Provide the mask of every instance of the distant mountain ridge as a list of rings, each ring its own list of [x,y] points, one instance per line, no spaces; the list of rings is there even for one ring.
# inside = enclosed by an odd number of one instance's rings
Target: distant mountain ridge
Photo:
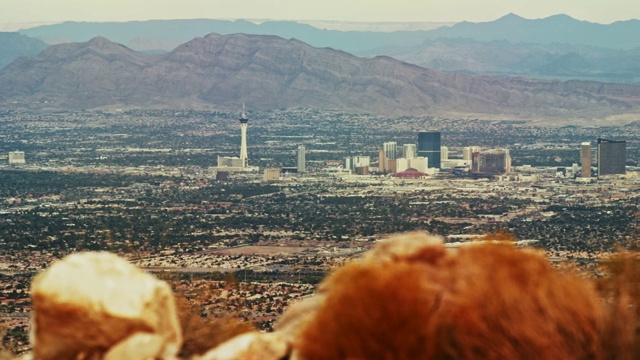
[[[514,43],[536,43],[540,44],[559,43],[577,44],[618,49],[631,49],[640,47],[640,38],[636,35],[640,33],[640,20],[619,21],[606,25],[577,20],[567,15],[562,14],[552,16],[542,19],[526,19],[514,14],[508,14],[494,21],[482,23],[461,22],[450,27],[443,27],[429,31],[427,36],[431,39],[444,38],[466,38],[481,41],[505,40]]]
[[[434,40],[428,40],[418,46],[396,46],[375,49],[365,55],[385,55],[424,67],[451,72],[460,72],[477,75],[504,76],[516,76],[563,79],[584,79],[609,82],[640,83],[640,47],[631,50],[606,48],[590,46],[553,43],[549,44],[538,44],[526,43],[516,44],[501,40],[482,42],[470,39],[448,39],[441,38]]]
[[[0,70],[17,58],[24,56],[35,56],[47,47],[48,45],[42,41],[37,39],[34,39],[16,32],[0,32]]]
[[[326,26],[327,22],[264,21],[259,23],[243,20],[218,20],[202,19],[91,23],[71,22],[42,26],[22,30],[23,34],[45,40],[50,43],[85,42],[96,36],[101,36],[148,54],[168,53],[180,45],[209,33],[230,34],[238,33],[279,36],[287,39],[294,38],[316,47],[327,47],[366,57],[385,55],[421,66],[444,71],[493,76],[518,76],[564,80],[577,79],[609,82],[640,83],[640,36],[640,20],[621,21],[606,25],[577,20],[565,15],[557,15],[542,19],[526,19],[514,14],[509,14],[494,21],[478,23],[465,22],[440,26],[426,31],[423,24],[415,24],[417,31],[387,31],[397,25],[381,23],[378,31],[345,31],[321,29],[313,26]],[[344,23],[342,29],[375,29],[374,24]]]
[[[640,100],[640,86],[579,81],[564,82],[533,80],[518,78],[476,77],[462,74],[452,74],[426,69],[387,57],[359,58],[341,51],[312,47],[297,40],[288,40],[273,36],[211,34],[185,43],[166,55],[144,55],[103,38],[95,38],[85,43],[74,43],[51,46],[34,58],[19,58],[0,72],[0,101],[11,106],[45,109],[131,108],[135,107],[221,109],[234,111],[243,102],[250,103],[254,110],[269,110],[287,108],[313,108],[388,115],[452,115],[497,114],[517,117],[556,116],[585,117],[637,113]]]
[[[430,30],[402,31],[349,31],[325,30],[293,21],[266,21],[259,24],[243,20],[223,20],[201,19],[179,20],[161,20],[93,23],[89,22],[67,22],[59,24],[41,26],[19,31],[23,34],[44,40],[49,43],[72,42],[83,42],[97,36],[102,36],[119,43],[130,45],[134,38],[156,41],[166,41],[171,44],[184,42],[211,33],[227,34],[240,33],[264,35],[274,35],[286,38],[295,38],[316,47],[330,47],[356,54],[362,54],[375,48],[391,46],[408,46],[421,44],[425,41],[443,38],[465,38],[480,41],[495,41],[504,40],[515,44],[522,43],[536,43],[540,44],[559,43],[594,46],[618,49],[631,49],[640,47],[640,20],[621,21],[606,25],[577,20],[565,15],[556,15],[541,19],[526,19],[514,14],[509,14],[493,21],[476,23],[463,22],[448,26],[443,26]],[[136,50],[153,50],[145,48],[136,48]]]
[[[293,21],[268,21],[258,24],[243,20],[232,20],[191,19],[189,20],[161,20],[93,23],[87,22],[65,22],[60,24],[48,25],[24,30],[20,33],[54,44],[66,42],[84,42],[98,36],[104,37],[116,42],[128,45],[138,45],[144,41],[155,42],[156,44],[165,43],[164,50],[173,50],[176,44],[180,44],[210,33],[216,33],[224,35],[240,33],[259,35],[273,35],[285,38],[295,38],[316,47],[331,47],[353,53],[388,44],[405,45],[420,44],[425,37],[426,31],[371,32],[365,31],[352,31],[324,30]],[[135,50],[156,50],[144,47],[139,47]]]

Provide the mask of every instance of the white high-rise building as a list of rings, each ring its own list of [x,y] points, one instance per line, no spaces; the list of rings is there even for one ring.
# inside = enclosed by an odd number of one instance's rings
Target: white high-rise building
[[[345,158],[343,162],[343,169],[351,171],[355,171],[357,167],[368,167],[370,166],[371,158],[370,156],[350,156]]]
[[[416,144],[404,144],[403,147],[403,154],[406,159],[410,159],[416,157],[417,155],[417,148]]]
[[[385,157],[388,160],[392,160],[397,158],[397,143],[395,142],[385,142],[383,145],[383,149]]]
[[[591,156],[591,142],[583,142],[581,145],[581,154],[582,178],[591,178],[591,165],[592,161]]]
[[[248,164],[247,140],[247,135],[248,119],[246,115],[244,102],[243,104],[243,109],[241,117],[239,120],[241,125],[241,141],[240,158],[242,161],[242,167],[246,167]]]
[[[448,147],[446,146],[441,146],[441,161],[448,161]]]
[[[22,151],[12,151],[14,152],[9,152],[9,155],[8,160],[9,164],[25,164],[26,162],[25,157],[25,153]]]
[[[354,156],[353,158],[354,168],[368,166],[366,167],[370,166],[370,156]]]
[[[305,160],[306,154],[306,149],[304,145],[300,145],[298,148],[297,157],[297,169],[299,173],[306,172],[306,158]]]
[[[345,157],[343,163],[343,169],[347,171],[353,171],[355,170],[355,166],[353,157],[349,156],[350,157]]]

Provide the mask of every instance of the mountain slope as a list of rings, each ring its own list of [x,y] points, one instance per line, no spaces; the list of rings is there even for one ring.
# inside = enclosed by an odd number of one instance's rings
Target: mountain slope
[[[468,39],[441,39],[429,40],[418,46],[378,48],[371,51],[366,55],[382,54],[424,67],[445,71],[461,72],[480,75],[521,76],[548,78],[573,79],[585,79],[601,81],[631,83],[640,83],[640,48],[632,50],[614,49],[581,45],[559,44],[535,44],[525,43],[515,44],[504,40],[484,42]]]
[[[617,22],[606,25],[577,20],[565,15],[557,15],[542,19],[525,19],[512,13],[494,21],[479,23],[464,22],[428,30],[404,31],[342,31],[322,29],[306,24],[290,21],[266,21],[258,24],[243,20],[222,20],[200,19],[92,23],[88,22],[68,22],[22,30],[21,33],[53,43],[84,42],[99,36],[149,54],[167,53],[186,42],[209,33],[273,35],[287,39],[294,38],[316,47],[328,47],[367,57],[385,55],[424,67],[440,70],[482,75],[517,76],[560,79],[578,79],[611,82],[640,83],[640,36],[640,21],[634,20]]]
[[[0,70],[17,58],[24,56],[33,56],[38,54],[48,46],[47,44],[40,40],[13,32],[0,32]]]
[[[17,59],[0,73],[2,88],[0,96],[7,97],[8,93],[14,98],[27,98],[37,95],[41,102],[63,103],[65,107],[80,108],[96,103],[119,103],[125,97],[128,89],[132,84],[131,80],[139,73],[140,69],[149,65],[155,58],[151,56],[145,56],[104,38],[96,38],[86,43],[74,43],[51,46],[35,57]]]
[[[359,58],[338,50],[315,48],[296,40],[287,40],[273,36],[212,34],[181,45],[169,54],[152,56],[138,53],[102,38],[97,38],[85,43],[52,46],[35,58],[18,60],[0,72],[0,97],[30,107],[49,107],[69,109],[106,107],[151,107],[236,109],[244,101],[257,110],[300,107],[395,115],[452,114],[497,114],[525,117],[545,115],[595,116],[636,112],[640,95],[639,86],[578,81],[565,82],[469,76],[461,74],[451,74],[422,68],[386,57]]]

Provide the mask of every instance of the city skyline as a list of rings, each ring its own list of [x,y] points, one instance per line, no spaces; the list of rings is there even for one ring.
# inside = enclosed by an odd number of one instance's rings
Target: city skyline
[[[613,22],[640,18],[640,3],[628,0],[605,2],[593,0],[571,0],[560,2],[546,0],[537,2],[496,0],[481,2],[465,0],[456,0],[445,3],[439,2],[418,2],[414,0],[400,0],[396,2],[353,0],[348,2],[332,0],[311,3],[288,0],[282,0],[267,3],[255,0],[230,1],[226,0],[210,1],[194,0],[172,1],[166,0],[161,2],[144,0],[134,2],[119,0],[85,2],[77,0],[64,0],[53,2],[45,0],[6,0],[0,3],[0,24],[23,23],[39,23],[69,21],[137,21],[156,19],[187,19],[192,18],[286,20],[314,20],[360,22],[484,22],[494,20],[509,13],[514,13],[526,18],[543,18],[559,14],[566,14],[579,20],[606,24]]]

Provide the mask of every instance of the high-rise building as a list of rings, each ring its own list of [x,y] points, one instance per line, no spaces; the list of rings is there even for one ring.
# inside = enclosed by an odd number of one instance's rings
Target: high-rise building
[[[305,160],[306,154],[306,149],[304,145],[300,145],[298,148],[297,157],[297,168],[299,173],[304,172],[306,172],[306,158]]]
[[[240,158],[242,161],[242,167],[246,167],[248,164],[247,140],[247,135],[248,119],[246,115],[244,102],[243,104],[243,109],[241,117],[239,120],[241,125],[241,141]]]
[[[387,173],[396,173],[397,171],[397,159],[387,159],[386,165],[386,169]]]
[[[428,163],[430,167],[437,168],[441,168],[441,133],[438,131],[427,131],[423,132],[418,132],[418,144],[417,148],[418,156],[428,158]]]
[[[386,172],[386,161],[387,161],[384,153],[384,149],[379,149],[378,154],[378,171],[384,173]]]
[[[480,171],[479,164],[480,166],[480,152],[473,152],[472,154],[471,173],[479,173]]]
[[[343,169],[349,171],[353,171],[355,170],[355,166],[353,157],[351,156],[347,156],[349,157],[345,157],[343,163]]]
[[[473,159],[472,172],[477,173],[483,173],[495,175],[502,174],[510,172],[511,159],[508,150],[500,149],[492,149],[473,154]]]
[[[364,167],[365,165],[367,168],[370,164],[370,156],[354,156],[353,158],[354,166],[355,168],[360,167]]]
[[[384,154],[387,160],[392,160],[397,158],[397,143],[395,142],[385,142],[383,145]]]
[[[467,160],[468,161],[472,160],[473,156],[472,157],[473,153],[479,153],[481,150],[479,146],[468,146],[470,147],[465,147],[463,150],[463,160]]]
[[[625,174],[626,172],[625,164],[626,160],[626,141],[617,141],[598,138],[597,141],[598,147],[597,154],[598,176],[618,174]]]
[[[403,154],[404,158],[409,159],[411,159],[417,156],[417,149],[416,144],[404,144],[403,147]]]
[[[591,142],[583,142],[581,145],[581,166],[582,176],[580,177],[587,178],[591,178]]]
[[[448,161],[448,147],[446,146],[441,146],[441,162]]]
[[[9,164],[25,164],[26,162],[25,157],[25,153],[22,151],[12,151],[14,152],[9,152],[8,160]]]

